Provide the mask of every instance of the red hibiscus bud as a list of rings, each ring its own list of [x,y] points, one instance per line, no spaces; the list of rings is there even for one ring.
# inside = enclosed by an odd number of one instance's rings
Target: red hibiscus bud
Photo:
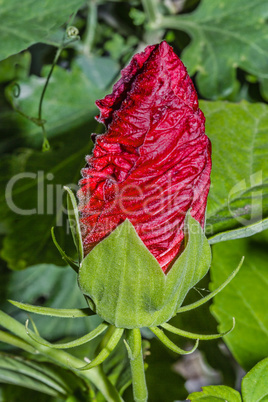
[[[205,118],[198,106],[197,94],[184,65],[165,41],[158,45],[148,46],[143,53],[135,55],[128,66],[122,70],[122,78],[113,86],[113,93],[96,102],[100,110],[98,120],[108,126],[105,134],[97,135],[93,155],[86,157],[87,165],[82,171],[82,178],[78,194],[81,217],[80,221],[85,255],[128,217],[144,244],[157,260],[164,272],[183,249],[184,227],[185,215],[190,208],[191,214],[203,227],[207,199],[210,183],[211,161],[211,151],[210,142],[204,131]]]

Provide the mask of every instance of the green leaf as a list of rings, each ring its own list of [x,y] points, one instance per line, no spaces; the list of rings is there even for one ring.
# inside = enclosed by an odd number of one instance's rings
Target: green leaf
[[[217,233],[239,228],[244,229],[237,232],[237,237],[246,236],[252,228],[252,233],[259,228],[251,226],[257,222],[263,231],[266,225],[261,226],[261,220],[268,216],[268,166],[267,162],[268,148],[267,138],[268,116],[268,106],[264,104],[252,104],[245,102],[238,104],[223,102],[207,102],[201,101],[200,106],[206,117],[206,132],[212,143],[212,163],[211,186],[208,199],[206,230],[207,235],[217,234]],[[223,239],[218,237],[217,242]],[[247,232],[246,227],[250,227]],[[229,232],[228,236],[233,234]]]
[[[106,57],[99,57],[91,54],[89,55],[79,55],[76,59],[76,63],[77,65],[90,82],[94,83],[95,86],[102,90],[104,90],[111,85],[112,81],[119,72],[119,64],[110,58]]]
[[[185,400],[187,396],[187,392],[184,386],[185,380],[180,375],[177,370],[174,370],[174,365],[177,361],[177,355],[169,353],[165,347],[155,338],[150,340],[151,347],[149,353],[147,353],[146,362],[148,365],[146,372],[146,377],[148,388],[149,400],[155,402],[173,402],[179,400]]]
[[[255,401],[268,402],[268,390],[267,386],[268,380],[268,357],[260,362],[243,378],[242,383],[242,394],[244,402],[250,402]]]
[[[59,265],[66,265],[52,241],[50,230],[52,226],[58,226],[57,233],[57,239],[63,250],[68,250],[68,254],[73,257],[75,251],[71,237],[66,235],[69,230],[67,218],[67,212],[64,206],[66,199],[66,194],[61,183],[68,184],[74,188],[80,176],[80,170],[84,163],[84,156],[90,151],[91,145],[86,145],[84,129],[80,128],[79,133],[70,133],[58,142],[51,142],[52,149],[48,152],[25,150],[18,151],[16,155],[0,159],[1,171],[6,172],[2,177],[1,215],[8,229],[8,233],[4,240],[1,255],[8,263],[10,268],[18,270],[24,269],[28,266],[42,262],[53,263]],[[23,232],[23,242],[20,240]]]
[[[261,80],[261,84],[260,88],[262,96],[267,102],[268,100],[268,79],[266,78]]]
[[[64,368],[73,370],[76,375],[79,375],[79,374],[75,368],[80,366],[83,364],[83,360],[81,360],[72,355],[60,350],[56,350],[42,346],[31,339],[28,335],[24,330],[24,326],[14,319],[7,314],[0,310],[1,325],[6,329],[10,331],[14,334],[21,337],[23,340],[27,341],[43,356],[47,359],[51,360]],[[105,377],[100,370],[94,368],[89,371],[81,372],[80,376],[94,385],[103,395],[107,401],[112,402],[120,402],[121,400],[117,391],[112,385]],[[39,359],[42,359],[41,355]]]
[[[268,229],[268,218],[262,220],[252,224],[245,227],[240,228],[223,232],[215,235],[209,238],[209,244],[214,244],[223,241],[232,240],[242,238],[249,237],[256,234]]]
[[[78,377],[77,377],[72,373],[59,367],[43,362],[38,362],[15,356],[0,353],[0,382],[12,384],[35,390],[47,394],[54,396],[62,397],[72,393],[76,387],[81,387],[81,389],[85,391],[86,387],[85,383]]]
[[[10,80],[25,79],[28,74],[30,69],[31,57],[30,53],[27,51],[10,57],[0,62],[0,83],[5,82],[12,81]]]
[[[84,3],[84,0],[69,0],[66,4],[60,0],[24,0],[22,4],[19,0],[10,0],[7,2],[1,2],[0,16],[1,22],[0,32],[1,42],[0,60],[25,49],[35,43],[40,42],[50,35],[69,20],[71,14],[77,11],[80,6]]]
[[[65,264],[53,244],[50,235],[51,226],[67,226],[66,219],[66,213],[61,213],[62,206],[61,197],[66,202],[66,197],[60,185],[69,184],[75,190],[80,176],[80,170],[84,163],[84,157],[91,151],[90,133],[95,131],[96,125],[93,121],[93,117],[96,113],[95,99],[104,95],[104,90],[97,87],[74,62],[71,72],[58,67],[55,69],[44,100],[44,116],[47,120],[46,126],[50,139],[51,151],[46,153],[30,150],[18,150],[15,155],[1,160],[1,171],[6,173],[1,175],[1,179],[3,187],[1,193],[1,216],[8,219],[7,226],[9,233],[4,242],[2,256],[13,269],[22,269],[27,266],[42,262],[54,263],[58,265]],[[36,116],[40,94],[44,84],[44,79],[32,76],[28,80],[21,82],[21,94],[17,104],[27,115]],[[40,128],[25,118],[13,112],[12,124],[8,116],[6,120],[2,121],[4,127],[12,127],[12,132],[20,132],[31,145],[40,147],[43,139]],[[5,199],[6,183],[17,174],[22,175]],[[57,232],[57,239],[63,250],[72,251],[72,242],[61,238]],[[109,75],[107,71],[104,81],[105,85],[117,71],[117,64],[111,61]],[[36,211],[25,216],[23,212],[14,210],[9,202],[10,196],[19,208]],[[102,74],[100,58],[97,71]],[[21,242],[20,233],[24,233],[24,242]],[[101,63],[104,67],[107,58]],[[57,136],[64,131],[64,136]],[[26,178],[22,178],[25,171]],[[50,137],[57,135],[56,139]],[[75,126],[76,130],[70,130]]]
[[[35,355],[36,351],[35,348],[30,345],[28,345],[30,344],[17,336],[7,332],[8,331],[1,331],[0,329],[0,342],[4,344],[8,344],[10,346],[21,349],[30,353],[34,353]]]
[[[137,234],[132,224],[127,220],[116,228],[108,237],[103,240],[86,256],[81,265],[78,277],[79,285],[83,293],[92,299],[96,307],[97,314],[105,320],[119,327],[128,328],[133,328],[145,326],[156,326],[170,319],[177,311],[189,290],[205,275],[209,267],[211,259],[210,248],[199,224],[188,213],[186,221],[187,235],[187,245],[184,251],[176,261],[166,276],[157,261],[145,246]]]
[[[98,58],[94,65],[95,58],[92,56],[92,68],[90,74],[75,61],[72,64],[70,72],[60,67],[56,66],[46,92],[43,105],[43,117],[46,121],[46,130],[49,137],[61,134],[67,129],[69,130],[82,124],[90,120],[97,114],[98,110],[95,104],[96,99],[100,98],[105,94],[105,90],[115,75],[118,71],[118,64],[111,60],[106,58]],[[20,88],[20,97],[14,98],[14,89],[11,85],[7,91],[8,97],[14,105],[27,115],[31,117],[37,118],[39,101],[45,82],[45,78],[32,75],[28,78],[19,82]],[[22,134],[31,146],[39,146],[42,142],[42,136],[41,129],[32,122],[19,115],[17,117],[18,122],[21,127]],[[43,76],[48,75],[48,67],[43,72]],[[96,79],[96,75],[105,77],[101,82],[100,78]],[[106,71],[106,65],[110,67]]]
[[[245,260],[241,270],[229,285],[218,294],[213,300],[212,312],[220,324],[220,331],[227,330],[229,321],[234,315],[236,322],[235,330],[223,338],[233,355],[242,367],[247,370],[251,368],[259,361],[268,355],[268,320],[267,313],[268,309],[267,290],[268,277],[267,264],[268,252],[245,239],[224,243],[218,244],[213,246],[213,261],[211,272],[213,281],[212,286],[213,289],[218,286],[227,275],[231,272],[233,264],[239,261],[241,255],[245,255]]]
[[[235,90],[236,82],[236,69],[240,68],[260,78],[268,78],[267,68],[268,56],[268,27],[266,23],[268,15],[268,4],[262,0],[235,0],[231,2],[224,0],[220,3],[209,0],[203,0],[193,13],[176,16],[165,16],[160,23],[160,27],[184,30],[192,39],[182,55],[182,59],[192,76],[197,72],[197,83],[200,91],[204,97],[212,99],[225,98]]]
[[[14,299],[36,305],[40,305],[49,312],[50,308],[69,309],[75,308],[80,309],[86,307],[85,301],[77,285],[77,274],[70,268],[60,268],[53,265],[41,264],[19,272],[5,271],[0,273],[2,280],[0,286],[0,292],[1,296],[0,300],[2,308],[8,313],[24,324],[29,315],[7,302],[6,299]],[[58,317],[48,317],[33,315],[34,321],[40,332],[46,339],[53,340],[73,336],[77,337],[89,332],[99,324],[100,320],[96,316],[71,319],[66,320]]]
[[[15,402],[25,400],[29,401],[48,402],[63,402],[63,400],[56,397],[54,398],[49,395],[41,393],[37,391],[32,390],[11,384],[1,384],[0,389],[0,401],[3,402],[9,401],[10,402]]]
[[[216,385],[218,386],[210,386],[202,387],[202,392],[196,392],[191,394],[186,398],[192,402],[196,402],[200,401],[205,402],[221,402],[219,401],[226,402],[240,402],[242,401],[239,392],[229,387],[221,385]]]

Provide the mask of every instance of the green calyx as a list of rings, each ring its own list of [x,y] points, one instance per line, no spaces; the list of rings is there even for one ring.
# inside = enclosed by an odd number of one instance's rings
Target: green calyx
[[[165,276],[159,264],[140,239],[131,223],[127,220],[119,226],[106,238],[99,243],[81,262],[78,274],[78,281],[81,291],[93,302],[97,314],[107,322],[119,328],[129,328],[153,327],[163,324],[176,314],[189,290],[207,273],[211,262],[211,251],[207,240],[199,223],[188,212],[185,219],[186,245],[184,250]]]

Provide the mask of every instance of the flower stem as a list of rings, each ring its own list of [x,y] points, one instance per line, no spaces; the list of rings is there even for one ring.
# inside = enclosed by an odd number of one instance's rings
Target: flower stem
[[[154,26],[154,28],[157,28],[157,22],[161,16],[158,9],[158,0],[142,0],[143,7],[150,25]]]
[[[147,17],[147,28],[144,34],[144,35],[143,39],[146,44],[153,44],[161,41],[164,35],[164,30],[160,27],[162,18],[162,16],[160,12],[158,7],[159,3],[159,0],[142,0],[143,7]]]
[[[48,140],[46,131],[45,126],[46,121],[42,119],[42,109],[44,97],[51,77],[54,69],[57,63],[61,53],[63,49],[71,43],[79,39],[80,39],[78,35],[78,31],[75,27],[72,34],[68,36],[68,29],[74,27],[71,27],[71,23],[72,23],[77,13],[77,9],[76,11],[71,17],[63,36],[62,41],[56,52],[55,56],[44,86],[40,97],[38,111],[38,118],[36,122],[39,126],[41,126],[43,134],[43,142],[42,151],[46,151],[50,149],[50,145]],[[65,38],[67,32],[67,35],[70,39],[66,41]]]
[[[88,3],[88,9],[87,24],[84,41],[83,49],[85,54],[88,55],[91,53],[92,48],[94,40],[96,27],[97,25],[97,8],[96,1],[94,0],[89,0]]]
[[[143,356],[141,344],[141,338],[140,329],[136,328],[137,329],[127,330],[127,340],[129,348],[130,348],[131,354],[129,353],[132,377],[132,381],[133,393],[135,402],[146,402],[148,399],[148,395],[145,377]],[[137,353],[137,348],[140,348],[139,353]]]
[[[64,48],[71,43],[79,39],[79,37],[77,36],[67,41],[63,40],[56,53],[52,64],[44,86],[40,97],[38,111],[38,118],[37,120],[42,129],[44,141],[43,139],[43,144],[42,148],[44,152],[50,149],[50,146],[47,137],[47,135],[45,127],[45,122],[46,122],[42,117],[42,108],[45,95],[51,77],[55,67],[59,59],[61,53]]]
[[[51,77],[56,64],[63,49],[63,45],[61,45],[57,50],[54,60],[48,75],[40,97],[39,105],[38,110],[38,119],[40,123],[42,129],[43,135],[43,144],[42,148],[44,152],[50,149],[50,146],[47,137],[47,135],[45,127],[45,122],[42,118],[42,109],[44,97]]]

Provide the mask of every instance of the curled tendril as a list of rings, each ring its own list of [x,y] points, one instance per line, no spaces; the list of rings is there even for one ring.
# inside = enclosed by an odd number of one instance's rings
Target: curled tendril
[[[67,37],[71,39],[74,38],[78,37],[79,36],[79,32],[78,28],[77,28],[74,26],[69,26],[68,28],[67,26],[66,33]]]

